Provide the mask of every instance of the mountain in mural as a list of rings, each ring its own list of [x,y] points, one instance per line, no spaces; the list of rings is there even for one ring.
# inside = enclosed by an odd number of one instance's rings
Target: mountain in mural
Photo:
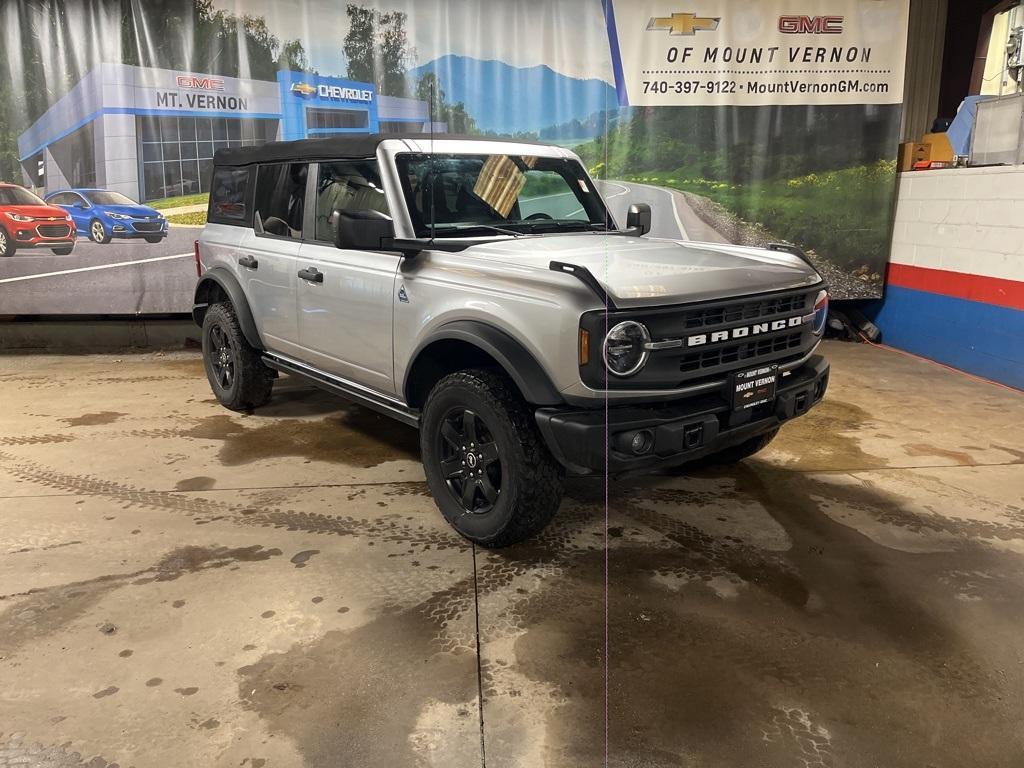
[[[602,80],[573,78],[558,73],[544,65],[525,68],[514,67],[497,60],[483,60],[455,55],[446,55],[411,70],[408,74],[414,82],[427,71],[435,73],[449,103],[462,102],[480,129],[504,133],[527,131],[532,132],[577,120],[584,121],[594,114],[618,106],[615,88]]]

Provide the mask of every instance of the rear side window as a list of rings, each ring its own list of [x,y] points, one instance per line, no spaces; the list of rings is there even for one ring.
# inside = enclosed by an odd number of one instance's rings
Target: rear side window
[[[255,197],[255,217],[262,227],[262,233],[270,236],[297,239],[302,239],[305,210],[305,197],[308,163],[279,163],[260,166],[257,173]]]
[[[244,168],[217,168],[214,173],[211,186],[210,204],[208,219],[213,222],[240,225],[247,224],[251,219],[248,207],[250,180],[253,169],[246,167]]]

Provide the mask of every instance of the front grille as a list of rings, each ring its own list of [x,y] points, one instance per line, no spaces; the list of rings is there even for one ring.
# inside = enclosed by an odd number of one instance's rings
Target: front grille
[[[161,229],[161,222],[137,221],[133,223],[134,229],[139,232],[159,232]]]
[[[794,313],[801,311],[807,306],[809,295],[805,293],[800,293],[757,300],[731,303],[715,306],[704,307],[688,311],[683,314],[683,327],[687,329],[700,328],[744,321],[752,321],[769,316]]]
[[[62,238],[67,237],[70,233],[70,227],[66,224],[44,224],[38,226],[37,229],[39,236],[47,238]]]
[[[739,364],[799,348],[803,335],[802,330],[791,333],[747,342],[732,344],[685,355],[680,362],[679,370],[684,374],[734,364]]]

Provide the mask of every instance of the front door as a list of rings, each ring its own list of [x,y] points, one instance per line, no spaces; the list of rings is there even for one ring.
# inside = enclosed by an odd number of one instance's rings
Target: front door
[[[372,210],[387,214],[388,210],[376,159],[330,162],[311,166],[310,173],[317,173],[316,185],[310,200],[316,203],[306,217],[313,220],[313,237],[305,239],[299,251],[297,296],[299,341],[304,349],[304,359],[325,371],[388,394],[395,394],[392,350],[393,306],[401,257],[393,253],[338,248],[334,244],[338,211]]]

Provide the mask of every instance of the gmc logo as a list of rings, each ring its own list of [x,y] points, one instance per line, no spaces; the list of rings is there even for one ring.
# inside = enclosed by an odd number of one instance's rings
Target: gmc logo
[[[224,79],[204,77],[199,77],[195,75],[178,75],[176,78],[176,84],[180,88],[215,91],[224,91]]]
[[[778,27],[779,31],[785,34],[838,34],[842,33],[843,16],[822,16],[788,15],[779,17]]]

